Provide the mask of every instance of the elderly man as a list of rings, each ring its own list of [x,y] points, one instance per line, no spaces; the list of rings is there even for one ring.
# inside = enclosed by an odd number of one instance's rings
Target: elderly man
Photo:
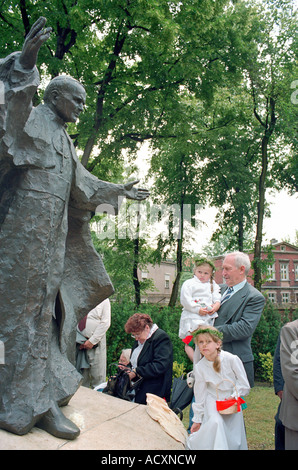
[[[43,104],[33,108],[32,100],[39,83],[39,75],[35,64],[40,47],[49,38],[50,28],[44,29],[46,19],[40,18],[33,26],[26,38],[22,51],[15,53],[0,61],[0,77],[5,87],[5,104],[0,106],[0,284],[0,339],[5,349],[5,363],[0,365],[0,428],[19,434],[25,434],[35,425],[60,438],[74,439],[80,432],[76,425],[65,417],[59,407],[68,403],[80,384],[81,376],[74,367],[75,353],[75,328],[82,312],[87,312],[113,293],[113,288],[101,261],[93,246],[89,229],[90,214],[101,204],[110,204],[114,211],[118,211],[118,199],[125,197],[142,201],[149,193],[134,187],[135,182],[123,185],[104,182],[91,175],[79,162],[73,145],[66,131],[66,122],[75,122],[83,108],[86,96],[83,86],[71,77],[57,76],[48,86]]]
[[[240,252],[235,252],[227,255],[223,262],[222,269],[227,288],[222,294],[221,305],[214,326],[223,333],[223,349],[239,356],[244,365],[251,388],[254,384],[254,378],[253,355],[251,347],[251,339],[259,321],[264,307],[265,299],[263,295],[256,289],[248,283],[246,278],[250,268],[250,261],[247,254]]]

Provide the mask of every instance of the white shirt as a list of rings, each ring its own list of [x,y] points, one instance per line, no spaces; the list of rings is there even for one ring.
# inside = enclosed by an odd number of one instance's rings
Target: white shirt
[[[245,280],[233,286],[229,286],[234,289],[233,290],[230,296],[230,298],[238,291],[243,288],[247,281],[246,278]],[[227,288],[224,292],[222,297],[221,300],[225,300],[224,299],[227,294],[228,289]]]

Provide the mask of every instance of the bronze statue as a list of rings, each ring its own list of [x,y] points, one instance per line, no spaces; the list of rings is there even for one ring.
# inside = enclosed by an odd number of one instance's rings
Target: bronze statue
[[[83,109],[86,96],[84,87],[74,79],[63,75],[53,79],[44,93],[44,104],[32,107],[32,99],[39,84],[39,74],[35,65],[40,47],[49,37],[52,28],[45,28],[46,18],[40,18],[33,26],[25,40],[22,51],[14,53],[0,61],[0,79],[5,89],[5,98],[0,105],[0,311],[0,341],[5,350],[5,361],[0,366],[0,428],[22,435],[26,433],[35,425],[58,437],[73,439],[80,433],[78,427],[65,417],[59,406],[67,404],[78,388],[82,378],[73,365],[75,350],[75,326],[82,317],[99,303],[113,293],[113,287],[101,261],[92,244],[89,228],[90,214],[101,204],[109,204],[117,211],[120,197],[142,200],[148,197],[149,191],[135,188],[135,182],[124,185],[101,181],[89,173],[79,162],[72,142],[66,131],[66,122],[75,122]]]

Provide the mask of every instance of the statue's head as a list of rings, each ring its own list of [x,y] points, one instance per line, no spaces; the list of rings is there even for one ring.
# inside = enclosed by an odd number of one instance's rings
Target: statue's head
[[[44,93],[44,102],[65,122],[75,122],[83,110],[86,99],[86,93],[84,87],[76,80],[72,77],[61,75],[51,80]]]

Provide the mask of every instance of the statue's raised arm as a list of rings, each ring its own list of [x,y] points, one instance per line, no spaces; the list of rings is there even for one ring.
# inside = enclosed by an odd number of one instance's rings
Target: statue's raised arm
[[[21,54],[19,60],[21,65],[26,69],[32,69],[36,64],[38,53],[40,48],[45,41],[47,41],[53,28],[45,28],[46,18],[40,17],[34,24],[26,37]]]

